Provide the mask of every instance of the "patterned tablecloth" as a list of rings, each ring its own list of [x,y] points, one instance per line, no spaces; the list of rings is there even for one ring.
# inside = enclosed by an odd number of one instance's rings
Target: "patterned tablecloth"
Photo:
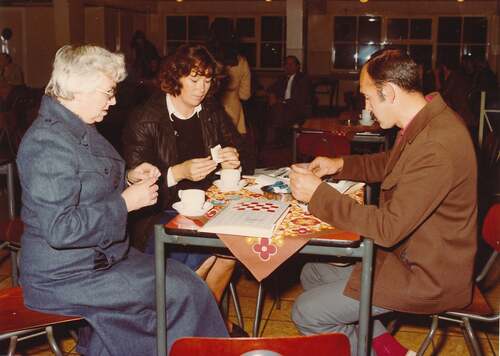
[[[219,237],[233,254],[254,276],[258,281],[262,280],[305,245],[312,238],[331,239],[345,241],[357,241],[361,237],[357,234],[340,230],[305,212],[296,201],[292,199],[290,209],[282,222],[275,230],[272,238],[265,238],[247,237],[218,234]],[[164,226],[168,228],[196,230],[219,212],[229,200],[248,198],[266,199],[263,195],[243,189],[238,192],[221,193],[217,187],[213,186],[206,192],[208,199],[215,206],[202,217],[190,218],[181,215],[177,216]],[[363,199],[363,189],[349,195],[362,205]]]

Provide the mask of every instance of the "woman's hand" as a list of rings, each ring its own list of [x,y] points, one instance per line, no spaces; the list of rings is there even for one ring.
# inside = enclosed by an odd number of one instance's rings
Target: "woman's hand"
[[[219,151],[219,157],[222,161],[220,166],[224,169],[232,169],[239,168],[241,164],[240,160],[239,159],[239,155],[236,149],[232,147],[225,147]]]
[[[158,194],[158,185],[156,184],[157,178],[151,177],[153,178],[146,178],[137,183],[130,186],[122,192],[122,196],[125,201],[127,207],[127,211],[130,212],[148,206],[155,204],[157,202]]]
[[[341,171],[343,167],[343,163],[344,163],[342,158],[337,158],[317,157],[309,164],[308,169],[318,177],[322,177],[326,175],[331,175]]]
[[[199,181],[205,178],[209,174],[216,169],[217,163],[211,159],[211,156],[203,158],[197,158],[185,161],[183,163],[176,165],[172,167],[172,172],[174,176],[174,179],[178,182],[184,179],[187,179],[193,181]]]
[[[133,169],[132,169],[127,172],[126,179],[129,184],[134,184],[148,178],[154,178],[158,179],[160,177],[161,173],[159,169],[153,165],[146,162],[144,162],[139,165]]]

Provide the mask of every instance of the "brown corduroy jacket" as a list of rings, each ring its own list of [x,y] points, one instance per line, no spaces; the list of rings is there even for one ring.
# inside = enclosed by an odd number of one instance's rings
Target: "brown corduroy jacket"
[[[476,188],[477,172],[475,152],[470,136],[463,122],[444,102],[439,94],[432,94],[433,98],[415,117],[406,129],[401,141],[389,152],[363,156],[357,155],[344,157],[344,169],[335,178],[369,182],[381,182],[379,206],[361,206],[348,197],[342,195],[325,183],[321,184],[315,192],[309,205],[310,213],[339,228],[356,232],[373,240],[378,247],[376,251],[373,282],[373,304],[388,309],[414,313],[433,313],[464,306],[470,303],[473,283],[473,265],[476,252],[477,197]],[[348,296],[359,299],[361,268],[359,262],[353,272],[344,292]]]

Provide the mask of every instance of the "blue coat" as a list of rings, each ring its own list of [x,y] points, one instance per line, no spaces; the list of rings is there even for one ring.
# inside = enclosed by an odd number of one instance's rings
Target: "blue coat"
[[[124,162],[112,146],[99,134],[94,126],[87,124],[55,100],[45,96],[38,117],[24,137],[18,155],[17,161],[22,189],[22,217],[25,227],[22,242],[20,270],[26,305],[36,310],[83,316],[90,324],[93,331],[78,350],[88,355],[155,355],[156,315],[154,301],[154,262],[152,257],[130,248],[126,232],[127,209],[121,194],[124,188]],[[226,332],[216,304],[206,286],[194,273],[181,264],[169,260],[167,274],[167,314],[168,346],[178,337],[191,335],[206,336],[227,336]]]

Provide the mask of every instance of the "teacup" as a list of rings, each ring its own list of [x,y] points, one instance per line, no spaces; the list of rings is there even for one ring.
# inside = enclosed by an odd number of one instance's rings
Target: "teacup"
[[[363,109],[361,115],[361,120],[365,122],[373,121],[372,120],[371,111],[366,109]]]
[[[202,209],[205,202],[205,191],[198,189],[189,189],[185,190],[179,190],[178,195],[181,200],[182,205],[185,210],[190,211],[198,211]]]
[[[240,179],[241,173],[239,169],[222,169],[220,173],[221,181],[222,185],[226,188],[237,188],[240,181]]]

